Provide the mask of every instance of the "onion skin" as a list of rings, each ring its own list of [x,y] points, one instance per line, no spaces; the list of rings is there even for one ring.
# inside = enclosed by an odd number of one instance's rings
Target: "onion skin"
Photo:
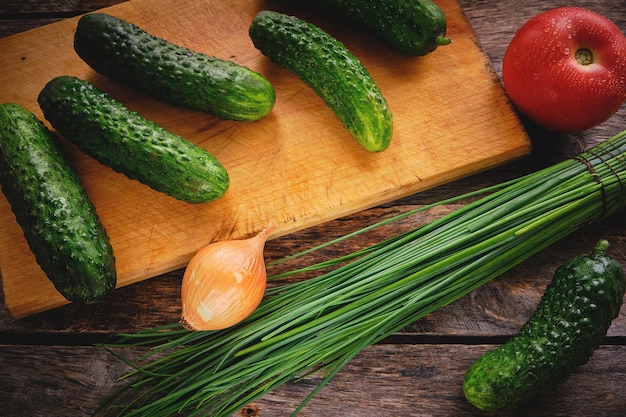
[[[233,326],[248,317],[260,303],[265,292],[267,275],[263,255],[264,246],[272,227],[271,224],[255,236],[247,239],[223,241],[212,243],[199,250],[190,261],[184,273],[181,290],[182,312],[181,324],[187,329],[193,331],[221,330]]]

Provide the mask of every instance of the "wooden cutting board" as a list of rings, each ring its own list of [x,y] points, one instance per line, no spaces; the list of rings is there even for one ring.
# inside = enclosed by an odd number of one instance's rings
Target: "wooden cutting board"
[[[192,49],[240,63],[264,74],[276,88],[277,102],[271,114],[258,122],[221,121],[211,116],[167,105],[94,73],[73,51],[73,35],[78,18],[73,18],[0,40],[0,102],[18,102],[43,118],[36,99],[42,87],[54,76],[69,74],[88,80],[145,117],[209,150],[225,165],[231,177],[231,187],[225,197],[213,203],[191,205],[169,198],[96,162],[65,142],[64,149],[81,178],[110,236],[117,262],[119,287],[185,266],[195,251],[212,241],[250,236],[272,221],[276,224],[273,238],[482,171],[529,154],[531,145],[469,23],[456,0],[438,0],[448,19],[448,34],[454,41],[423,58],[401,55],[365,33],[330,18],[268,1],[234,0],[227,2],[219,0],[133,0],[102,10],[139,25],[151,33]],[[310,88],[260,54],[248,37],[248,27],[254,16],[262,9],[278,10],[305,18],[333,34],[361,59],[383,91],[394,115],[395,131],[392,145],[384,152],[376,155],[363,150]],[[37,265],[3,195],[0,199],[0,264],[6,307],[17,318],[66,304]]]

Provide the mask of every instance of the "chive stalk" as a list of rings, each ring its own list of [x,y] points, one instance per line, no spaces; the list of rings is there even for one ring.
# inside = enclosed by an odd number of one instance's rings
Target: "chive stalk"
[[[348,255],[270,277],[275,279],[303,272],[333,268],[310,279],[268,288],[263,301],[253,314],[237,326],[217,332],[190,332],[175,324],[131,334],[122,334],[118,343],[107,345],[107,349],[135,368],[126,377],[131,380],[103,406],[106,414],[168,416],[184,411],[193,415],[227,416],[286,382],[319,372],[323,380],[301,403],[294,415],[359,352],[439,308],[465,295],[584,225],[600,220],[620,210],[626,203],[626,135],[624,131],[580,155],[523,177],[402,214],[356,233],[361,232],[442,204],[478,195],[482,197],[441,218]],[[118,350],[132,346],[151,346],[148,354],[136,360],[126,359]],[[343,237],[321,245],[318,249],[347,238]]]

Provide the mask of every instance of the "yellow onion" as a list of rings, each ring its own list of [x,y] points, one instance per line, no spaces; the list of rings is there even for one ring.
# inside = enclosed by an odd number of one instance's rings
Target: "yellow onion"
[[[199,250],[190,261],[183,276],[181,293],[182,305],[182,325],[189,330],[220,330],[235,325],[250,315],[260,303],[265,291],[267,274],[263,254],[264,246],[272,226],[270,225],[253,237],[247,239],[222,241],[212,243]]]

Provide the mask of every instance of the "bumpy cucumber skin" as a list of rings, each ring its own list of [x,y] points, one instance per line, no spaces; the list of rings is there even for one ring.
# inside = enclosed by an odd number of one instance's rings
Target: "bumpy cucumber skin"
[[[255,47],[272,60],[297,76],[314,90],[337,116],[350,133],[355,137],[364,148],[371,152],[379,152],[385,150],[390,144],[393,131],[392,115],[380,89],[362,63],[342,44],[330,35],[313,25],[296,17],[272,11],[260,11],[250,26],[249,33]]]
[[[437,47],[449,44],[451,40],[445,36],[447,29],[447,20],[443,11],[431,0],[376,0],[372,1],[354,0],[308,0],[304,4],[337,12],[363,26],[384,40],[397,51],[410,55],[423,56],[433,52]],[[298,4],[303,4],[301,0],[297,0]]]
[[[79,21],[74,38],[74,47],[78,55],[97,72],[172,104],[212,114],[220,118],[245,121],[253,121],[262,118],[272,110],[275,100],[275,92],[271,84],[260,74],[238,64],[184,48],[152,35],[137,26],[118,18],[102,13],[85,14]]]
[[[38,100],[45,117],[59,133],[86,153],[102,163],[161,192],[188,203],[203,203],[213,201],[223,196],[229,188],[229,179],[227,171],[215,157],[202,148],[140,116],[88,82],[71,76],[60,76],[49,81],[39,94]]]
[[[479,409],[492,411],[516,408],[526,401],[549,390],[566,379],[573,370],[587,362],[606,334],[612,321],[618,314],[623,301],[625,287],[624,270],[617,261],[604,254],[609,243],[602,239],[591,254],[578,257],[567,262],[556,271],[553,279],[547,288],[537,309],[516,335],[500,347],[487,353],[471,365],[466,374],[463,385],[466,398]]]
[[[115,288],[117,278],[113,253],[108,236],[79,178],[65,159],[57,146],[55,136],[30,111],[15,103],[0,104],[0,184],[37,262],[60,293],[71,302],[91,303],[101,300]]]

